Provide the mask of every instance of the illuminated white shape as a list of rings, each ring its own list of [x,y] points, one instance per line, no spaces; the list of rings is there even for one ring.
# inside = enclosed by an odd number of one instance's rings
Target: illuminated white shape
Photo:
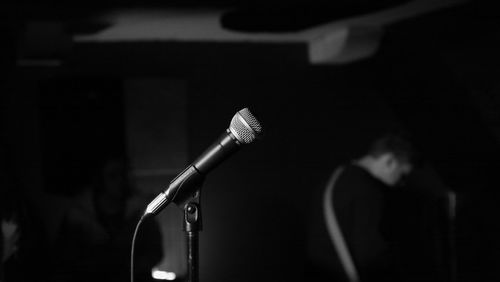
[[[157,269],[152,269],[152,277],[157,280],[167,280],[172,281],[176,279],[176,274],[173,272],[164,271]]]

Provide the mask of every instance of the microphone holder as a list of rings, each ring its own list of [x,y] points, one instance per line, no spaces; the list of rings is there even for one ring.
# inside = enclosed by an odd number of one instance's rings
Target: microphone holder
[[[199,233],[202,229],[201,204],[200,203],[200,192],[198,189],[194,194],[193,198],[190,199],[185,203],[183,208],[184,212],[184,220],[183,229],[186,233],[187,247],[187,255],[188,277],[188,282],[199,282]]]

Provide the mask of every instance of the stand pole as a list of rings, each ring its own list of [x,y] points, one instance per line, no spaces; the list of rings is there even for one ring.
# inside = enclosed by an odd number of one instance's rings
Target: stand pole
[[[448,232],[449,254],[449,282],[457,282],[457,267],[455,243],[455,231],[456,209],[457,201],[455,192],[450,191],[448,194],[448,209],[449,221]]]
[[[201,213],[199,192],[198,195],[184,206],[184,229],[186,233],[187,237],[187,241],[188,279],[189,282],[199,282],[199,253],[198,249],[199,243],[199,232],[201,229]]]

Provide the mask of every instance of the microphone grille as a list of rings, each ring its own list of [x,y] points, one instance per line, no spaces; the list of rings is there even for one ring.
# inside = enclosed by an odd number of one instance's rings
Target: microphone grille
[[[244,108],[235,114],[232,119],[230,126],[230,130],[240,142],[244,144],[248,144],[252,142],[261,135],[262,131],[262,126],[252,113],[250,112],[248,108]]]

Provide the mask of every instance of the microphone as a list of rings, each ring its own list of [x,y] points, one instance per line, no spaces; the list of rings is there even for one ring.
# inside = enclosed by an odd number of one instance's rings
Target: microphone
[[[228,157],[234,153],[243,145],[252,143],[256,139],[260,137],[262,133],[262,128],[259,122],[253,115],[248,108],[244,108],[236,113],[231,120],[229,128],[208,148],[190,165],[186,168],[171,181],[167,189],[160,193],[147,207],[143,216],[150,215],[156,215],[164,208],[173,201],[177,203],[182,203],[192,195],[197,192],[196,188],[204,178],[205,175]]]

